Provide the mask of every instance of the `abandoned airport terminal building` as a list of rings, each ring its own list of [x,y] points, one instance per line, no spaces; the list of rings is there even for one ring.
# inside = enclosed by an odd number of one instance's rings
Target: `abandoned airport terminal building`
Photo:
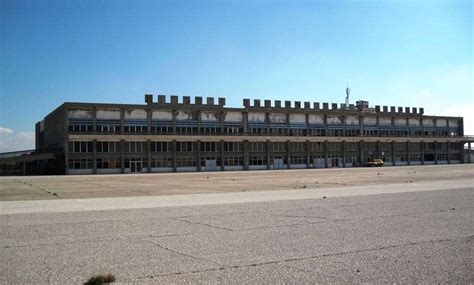
[[[301,102],[260,100],[243,99],[243,108],[225,108],[225,98],[208,98],[204,103],[202,97],[185,97],[158,95],[156,102],[153,95],[145,95],[145,105],[80,103],[64,103],[36,124],[36,150],[56,150],[56,160],[60,156],[60,172],[67,174],[94,174],[250,170],[346,167],[364,166],[370,159],[383,159],[385,166],[400,165],[444,164],[470,162],[470,155],[464,156],[464,143],[471,143],[463,133],[463,117],[425,116],[423,108],[376,106],[370,107],[367,101],[358,101],[354,104],[337,104]]]

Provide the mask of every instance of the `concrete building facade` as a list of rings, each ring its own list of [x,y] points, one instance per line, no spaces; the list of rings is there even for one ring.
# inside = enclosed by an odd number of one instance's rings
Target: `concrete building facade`
[[[205,103],[201,97],[185,97],[171,96],[158,95],[155,102],[152,95],[145,95],[145,105],[77,103],[65,103],[36,124],[36,149],[62,149],[64,153],[64,173],[69,174],[96,174],[207,171],[349,167],[364,166],[369,159],[382,158],[386,166],[464,163],[464,144],[469,141],[463,134],[463,117],[425,116],[423,108],[377,106],[370,108],[367,101],[358,101],[355,105],[263,100],[243,99],[243,108],[225,108],[225,98],[207,98]]]

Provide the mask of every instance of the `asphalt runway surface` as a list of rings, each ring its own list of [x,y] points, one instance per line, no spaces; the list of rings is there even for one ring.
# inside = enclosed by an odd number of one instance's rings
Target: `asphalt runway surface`
[[[44,284],[48,283],[77,284],[85,282],[91,275],[113,273],[119,283],[312,283],[318,282],[425,283],[446,283],[465,284],[474,282],[473,258],[474,224],[474,178],[456,181],[417,182],[365,187],[359,186],[324,189],[291,190],[237,193],[195,194],[188,195],[0,202],[0,284]]]

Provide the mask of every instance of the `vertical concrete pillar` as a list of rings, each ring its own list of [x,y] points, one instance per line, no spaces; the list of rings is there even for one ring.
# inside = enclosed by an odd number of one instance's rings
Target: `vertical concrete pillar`
[[[438,144],[436,140],[434,143],[435,148],[434,149],[435,151],[434,156],[434,160],[435,164],[438,164]]]
[[[64,128],[65,137],[64,142],[64,166],[65,174],[68,174],[69,162],[69,127],[68,129],[69,119],[68,115],[69,111],[68,108],[66,108],[64,116],[64,121],[66,122]]]
[[[364,134],[364,128],[363,126],[364,116],[360,115],[359,118],[359,124],[360,136],[363,136]],[[362,164],[362,161],[361,162]]]
[[[225,161],[224,163],[225,157],[224,144],[225,144],[224,140],[221,140],[220,142],[221,148],[220,146],[221,166],[221,171],[224,171],[225,169]]]
[[[328,136],[328,127],[327,118],[327,114],[324,114],[323,117],[323,121],[325,129],[325,136]],[[327,163],[326,166],[327,168]]]
[[[286,143],[286,148],[287,164],[287,169],[291,169],[291,162],[290,147],[291,145],[290,140],[287,140]]]
[[[407,161],[407,165],[411,165],[410,154],[410,141],[407,141],[406,144],[406,153]]]
[[[97,174],[97,141],[95,138],[92,143],[92,147],[93,147],[92,151],[93,159],[92,157],[93,163],[93,174]]]
[[[305,129],[306,134],[304,135],[309,136],[310,129],[309,122],[309,115],[307,112],[305,115],[306,131]]]
[[[22,163],[22,175],[25,176],[26,174],[26,162],[23,158]]]
[[[172,148],[172,156],[173,168],[173,172],[177,172],[177,150],[176,152],[177,146],[177,141],[175,140],[173,140],[171,144]],[[175,130],[176,125],[174,119],[173,128]],[[174,114],[174,111],[173,112]]]
[[[310,168],[310,144],[309,140],[306,140],[305,144],[306,158],[306,168]]]
[[[394,166],[396,165],[395,156],[395,142],[393,141],[391,141],[391,149],[392,161],[392,165]]]
[[[270,170],[271,168],[271,161],[270,150],[271,144],[270,140],[267,140],[266,143],[266,149],[267,165],[267,170]]]
[[[120,108],[120,134],[122,134],[122,136],[125,132],[124,128],[125,114],[125,110],[124,108]]]
[[[201,160],[201,141],[199,140],[197,140],[197,154],[196,152],[197,158],[197,171],[200,172],[202,167]],[[200,129],[199,127],[198,129]]]
[[[242,112],[243,124],[243,132],[246,136],[247,135],[249,134],[248,121],[248,112],[249,111],[245,110]]]
[[[196,113],[197,126],[196,135],[202,135],[201,126],[202,126],[201,111],[199,110],[197,110]]]
[[[421,164],[423,165],[425,164],[424,159],[424,143],[423,141],[421,142],[420,143],[421,159]]]
[[[446,142],[447,152],[447,163],[450,164],[451,164],[450,151],[450,142],[448,141]],[[449,123],[449,120],[448,121]]]
[[[147,108],[147,134],[151,134],[151,130],[152,114],[152,110],[151,108]]]
[[[346,135],[346,116],[344,115],[342,115],[342,136],[345,137]],[[348,108],[348,106],[345,107]],[[345,162],[344,163],[345,165]]]
[[[244,140],[242,143],[243,151],[243,169],[245,170],[249,170],[249,142],[248,140]]]
[[[358,146],[358,154],[359,166],[363,166],[364,165],[363,148],[363,142],[364,141],[360,140]]]
[[[221,135],[225,135],[225,131],[223,130],[225,129],[224,122],[225,124],[224,117],[224,111],[222,111],[219,113],[220,127],[220,133]]]
[[[290,136],[291,134],[290,119],[290,115],[287,111],[286,113],[286,125],[287,129],[286,131],[286,135]]]
[[[124,154],[125,148],[125,143],[123,139],[121,139],[120,142],[120,154],[121,168],[121,172],[122,174],[125,173],[125,158]]]
[[[379,159],[381,158],[380,149],[380,142],[378,139],[376,142],[375,157],[375,158]]]
[[[345,141],[342,141],[341,145],[342,151],[342,161],[343,159],[342,165],[345,169],[346,165],[346,156],[345,145]]]
[[[269,112],[266,112],[265,114],[266,130],[266,134],[269,135],[270,133],[270,116]]]
[[[147,172],[150,173],[151,173],[151,140],[149,139],[148,138],[146,146],[147,150]]]
[[[176,110],[172,110],[172,129],[173,135],[176,135],[177,133],[177,117],[176,119],[177,115],[177,111]]]
[[[468,163],[472,163],[471,158],[471,142],[468,142],[468,149],[467,153],[468,157]],[[464,144],[462,144],[462,151],[461,156],[464,157]]]
[[[93,107],[92,112],[92,130],[94,134],[97,132],[97,108],[95,107]]]
[[[325,168],[328,168],[329,167],[328,162],[328,142],[327,139],[324,143],[324,147],[325,163]]]

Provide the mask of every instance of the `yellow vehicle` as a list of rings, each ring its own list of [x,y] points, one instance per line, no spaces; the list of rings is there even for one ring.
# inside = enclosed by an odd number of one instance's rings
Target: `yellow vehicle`
[[[383,160],[381,159],[371,159],[371,160],[367,162],[367,166],[372,167],[383,166],[384,164]]]

